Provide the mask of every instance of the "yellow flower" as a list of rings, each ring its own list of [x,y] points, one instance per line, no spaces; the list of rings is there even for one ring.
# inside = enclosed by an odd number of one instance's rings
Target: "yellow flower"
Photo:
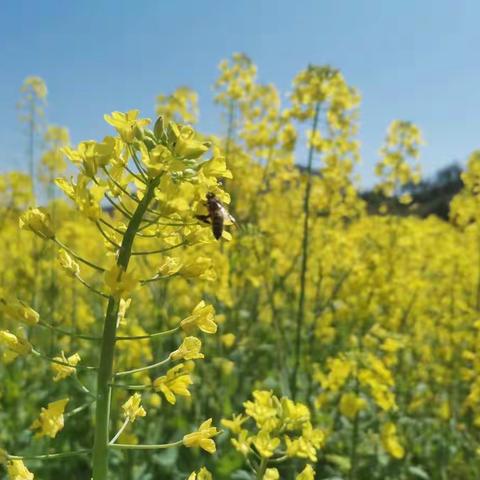
[[[232,372],[235,366],[234,362],[227,359],[221,358],[216,358],[213,360],[220,360],[215,364],[218,365],[221,371],[224,376],[229,376]]]
[[[166,256],[157,273],[160,276],[169,276],[173,275],[179,271],[182,266],[181,262],[179,258],[171,257]]]
[[[230,348],[234,345],[236,337],[235,336],[233,333],[228,333],[221,336],[221,340],[223,344],[226,348]]]
[[[308,458],[309,455],[307,451],[306,452],[308,446],[306,444],[301,438],[297,438],[293,439],[285,435],[286,452],[287,456],[292,458],[297,457],[304,458]]]
[[[297,475],[295,480],[314,480],[315,476],[315,471],[312,467],[312,466],[308,464],[301,473]]]
[[[232,420],[224,419],[221,420],[221,424],[226,428],[230,430],[235,434],[238,435],[242,430],[241,426],[247,419],[247,417],[246,417],[241,414],[234,416]]]
[[[198,338],[191,336],[189,336],[184,339],[182,343],[178,349],[171,353],[170,358],[173,360],[181,360],[183,359],[188,360],[201,359],[205,356],[200,352],[202,344]]]
[[[437,410],[437,414],[441,419],[445,420],[449,420],[452,416],[450,404],[449,404],[448,400],[442,400]]]
[[[366,407],[366,401],[362,398],[351,392],[347,392],[342,395],[340,402],[340,412],[346,417],[351,419],[355,418],[358,413]]]
[[[397,436],[397,430],[395,424],[388,422],[384,424],[381,430],[381,439],[382,445],[387,452],[393,457],[397,459],[401,459],[404,457],[405,453],[404,447],[401,445]]]
[[[69,147],[62,148],[61,152],[65,155],[76,165],[81,168],[81,172],[89,179],[94,178],[98,171],[99,167],[105,167],[108,163],[119,155],[120,151],[123,146],[120,140],[110,136],[106,136],[103,142],[87,141],[80,143],[76,150]]]
[[[150,123],[150,119],[138,119],[139,110],[131,110],[126,113],[116,111],[109,115],[104,115],[105,121],[114,127],[120,135],[123,141],[127,143],[132,143],[137,133],[144,127]]]
[[[215,313],[212,305],[206,305],[202,299],[193,310],[191,315],[182,320],[180,324],[183,330],[188,334],[192,332],[198,327],[203,332],[209,334],[214,334],[217,330],[217,326],[214,320]]]
[[[361,384],[366,385],[370,388],[372,396],[376,404],[385,411],[396,410],[397,407],[394,394],[390,389],[390,385],[393,385],[393,381],[390,372],[386,370],[382,363],[378,361],[377,365],[382,364],[382,369],[377,371],[373,371],[369,369],[362,369],[359,371],[358,378]]]
[[[20,216],[19,221],[19,227],[22,229],[31,231],[43,238],[53,239],[55,235],[51,223],[50,216],[46,213],[37,208],[30,208]]]
[[[126,419],[127,417],[132,424],[135,421],[136,417],[145,417],[146,413],[145,409],[141,405],[141,395],[138,393],[133,394],[122,406]]]
[[[55,374],[53,381],[57,382],[66,378],[75,373],[76,369],[75,368],[81,359],[78,353],[76,353],[66,358],[63,350],[59,356],[54,357],[54,360],[65,363],[72,366],[63,365],[56,363],[51,363],[51,368]]]
[[[183,363],[181,363],[168,370],[166,375],[158,378],[153,381],[153,386],[156,391],[160,391],[164,394],[167,401],[172,404],[176,404],[176,399],[175,395],[190,397],[191,395],[188,389],[189,385],[193,383],[189,371]]]
[[[75,261],[73,259],[63,248],[58,251],[57,257],[61,267],[71,276],[75,277],[80,274],[80,269],[79,264]]]
[[[121,298],[119,302],[119,307],[117,317],[117,327],[122,323],[126,315],[127,311],[130,306],[131,302],[131,298],[127,299]]]
[[[334,392],[338,391],[344,384],[351,373],[354,367],[353,361],[345,358],[341,357],[339,358],[330,358],[327,360],[327,364],[330,369],[330,371],[327,377],[321,381],[322,387],[326,389],[330,390]]]
[[[36,433],[36,437],[47,436],[54,439],[57,434],[64,426],[64,410],[66,405],[69,401],[69,399],[63,399],[49,403],[47,408],[42,408],[39,418],[35,420],[31,427],[33,429],[39,429],[40,431]]]
[[[306,441],[310,443],[316,449],[322,448],[325,442],[326,436],[324,431],[320,429],[314,429],[311,423],[307,422],[303,427],[302,432],[302,438]]]
[[[7,472],[9,480],[34,480],[34,474],[30,472],[24,464],[22,460],[11,460],[7,465]]]
[[[116,298],[128,298],[133,291],[138,287],[139,283],[137,277],[131,272],[126,272],[120,265],[113,265],[111,269],[105,272],[104,279],[107,293]]]
[[[245,430],[241,430],[239,434],[237,439],[234,438],[230,440],[232,444],[237,451],[246,457],[250,452],[250,446],[252,442],[253,438],[248,436],[249,431]]]
[[[211,427],[212,419],[210,418],[201,424],[198,431],[188,434],[183,437],[183,443],[187,448],[195,447],[199,447],[203,449],[209,453],[213,453],[216,451],[216,447],[215,443],[211,438],[215,436],[220,433],[215,427]]]
[[[31,352],[32,348],[31,344],[25,339],[17,336],[7,330],[0,330],[0,345],[4,344],[3,345],[10,350],[15,353],[19,355],[26,355]]]
[[[176,156],[187,159],[195,159],[199,157],[210,148],[210,142],[202,142],[195,139],[195,131],[189,126],[179,126],[173,122],[169,122],[169,134],[173,141],[173,149]]]
[[[213,480],[212,474],[204,467],[202,467],[199,471],[198,473],[194,472],[192,472],[188,478],[188,480]]]
[[[201,172],[207,177],[214,177],[216,182],[216,178],[227,178],[231,179],[233,177],[232,173],[228,169],[226,165],[225,157],[221,156],[219,152],[218,148],[214,148],[214,154],[212,158],[206,162],[202,163]]]
[[[162,398],[160,395],[156,393],[152,393],[149,398],[149,405],[154,408],[158,408],[161,406],[162,402]]]
[[[280,424],[280,420],[278,417],[278,399],[273,395],[271,391],[257,391],[259,390],[253,392],[254,401],[244,401],[245,413],[256,421],[258,428],[267,431],[272,431]]]
[[[33,309],[17,299],[10,301],[6,300],[2,300],[1,309],[5,315],[15,321],[17,321],[27,324],[25,325],[33,326],[37,324],[39,320],[39,314]]]
[[[303,428],[302,435],[298,438],[292,439],[286,435],[285,439],[287,454],[290,457],[306,458],[313,462],[317,462],[317,455],[316,451],[323,446],[325,439],[325,433],[321,430],[313,428],[309,421]]]
[[[291,400],[287,398],[282,398],[281,402],[282,408],[282,419],[285,425],[285,429],[292,430],[299,428],[306,422],[310,421],[310,412],[307,406],[299,402],[296,403]]]
[[[260,455],[264,458],[270,458],[274,454],[275,450],[280,444],[280,438],[275,437],[271,437],[269,431],[261,430],[253,439],[253,443],[257,450]]]
[[[168,165],[173,159],[172,153],[166,146],[159,144],[149,151],[145,147],[141,145],[142,161],[147,167],[147,172],[150,177],[156,177],[168,169]]]
[[[217,277],[213,265],[211,258],[199,256],[188,262],[183,265],[178,272],[181,275],[186,278],[199,278],[203,280],[214,281]]]
[[[279,472],[278,469],[274,468],[267,468],[263,476],[263,480],[279,480],[280,478]]]
[[[48,91],[47,87],[44,81],[41,77],[37,76],[30,76],[24,79],[21,89],[22,94],[31,90],[34,95],[40,99],[46,99]]]

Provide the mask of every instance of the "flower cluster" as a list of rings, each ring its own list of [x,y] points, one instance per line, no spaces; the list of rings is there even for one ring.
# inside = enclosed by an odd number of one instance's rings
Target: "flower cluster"
[[[314,463],[318,460],[317,453],[324,445],[327,437],[325,430],[312,427],[310,410],[307,406],[299,402],[295,402],[286,397],[279,399],[270,391],[258,390],[253,392],[253,400],[244,402],[244,413],[233,417],[233,419],[222,419],[222,425],[231,431],[233,437],[231,441],[236,450],[244,456],[252,466],[256,455],[262,460],[257,467],[257,472],[263,470],[264,476],[261,478],[279,478],[277,468],[267,468],[268,464],[274,464],[285,461],[289,458],[299,458]],[[295,478],[315,478],[312,467],[308,465],[304,472]],[[312,472],[310,477],[307,472]]]

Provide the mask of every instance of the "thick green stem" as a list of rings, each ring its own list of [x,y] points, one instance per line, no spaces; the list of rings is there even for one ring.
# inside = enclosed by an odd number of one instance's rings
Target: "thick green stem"
[[[359,417],[357,412],[354,421],[352,431],[350,451],[350,463],[349,480],[355,480],[357,477],[357,448],[359,428]]]
[[[348,478],[350,480],[356,480],[357,476],[358,453],[357,451],[359,431],[360,422],[359,413],[357,412],[353,420],[352,432],[351,436],[350,455],[350,468]],[[359,382],[357,377],[355,380],[355,393],[358,397],[359,391]]]
[[[97,380],[97,398],[95,432],[93,455],[93,480],[106,480],[108,473],[108,454],[110,407],[111,399],[111,385],[113,378],[113,367],[119,299],[110,296],[105,317],[100,359]],[[148,184],[143,199],[138,205],[129,223],[120,248],[117,264],[126,272],[130,259],[134,240],[144,215],[154,195],[154,190],[158,185],[160,177]]]
[[[303,230],[302,252],[300,282],[300,291],[297,315],[295,350],[295,359],[291,377],[291,392],[293,400],[296,400],[297,388],[297,378],[300,365],[302,330],[304,319],[306,281],[309,239],[310,202],[312,183],[312,173],[314,150],[313,144],[311,142],[308,157],[306,187],[303,208],[304,217]],[[320,103],[318,102],[315,108],[312,130],[312,139],[315,134],[318,124],[320,109]]]
[[[264,458],[263,457],[256,473],[256,479],[258,480],[262,480],[264,476],[267,466],[267,459]]]

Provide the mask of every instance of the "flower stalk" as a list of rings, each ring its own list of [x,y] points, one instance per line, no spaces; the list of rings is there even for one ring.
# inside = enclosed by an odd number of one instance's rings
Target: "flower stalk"
[[[305,302],[306,278],[308,267],[309,231],[310,211],[310,201],[312,185],[312,172],[314,152],[314,146],[312,141],[310,144],[308,156],[306,185],[303,208],[304,219],[303,226],[302,253],[301,261],[300,284],[299,301],[296,322],[295,351],[295,355],[294,366],[292,371],[290,388],[293,401],[297,395],[297,380],[300,363],[301,354],[302,334],[305,312]],[[315,109],[312,128],[312,139],[317,131],[321,103],[317,101]]]
[[[109,423],[110,417],[111,385],[113,378],[113,366],[119,305],[119,300],[110,295],[108,302],[105,318],[99,367],[97,379],[97,399],[94,446],[93,453],[93,480],[106,480],[108,473]],[[143,198],[137,207],[129,223],[120,248],[117,263],[126,273],[131,256],[133,243],[145,213],[154,196],[154,191],[160,180],[159,176],[148,184]]]

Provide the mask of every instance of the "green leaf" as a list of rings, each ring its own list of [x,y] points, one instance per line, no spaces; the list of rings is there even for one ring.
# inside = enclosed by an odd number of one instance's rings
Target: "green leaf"
[[[350,459],[349,457],[338,455],[330,454],[325,456],[326,460],[331,463],[338,467],[340,471],[344,472],[349,472],[351,468],[351,464]]]
[[[423,480],[430,480],[430,477],[427,472],[420,467],[416,466],[410,466],[408,469],[409,473],[415,477],[415,478],[419,478]]]
[[[232,474],[231,479],[234,480],[253,480],[254,477],[248,472],[244,470],[240,470]]]

